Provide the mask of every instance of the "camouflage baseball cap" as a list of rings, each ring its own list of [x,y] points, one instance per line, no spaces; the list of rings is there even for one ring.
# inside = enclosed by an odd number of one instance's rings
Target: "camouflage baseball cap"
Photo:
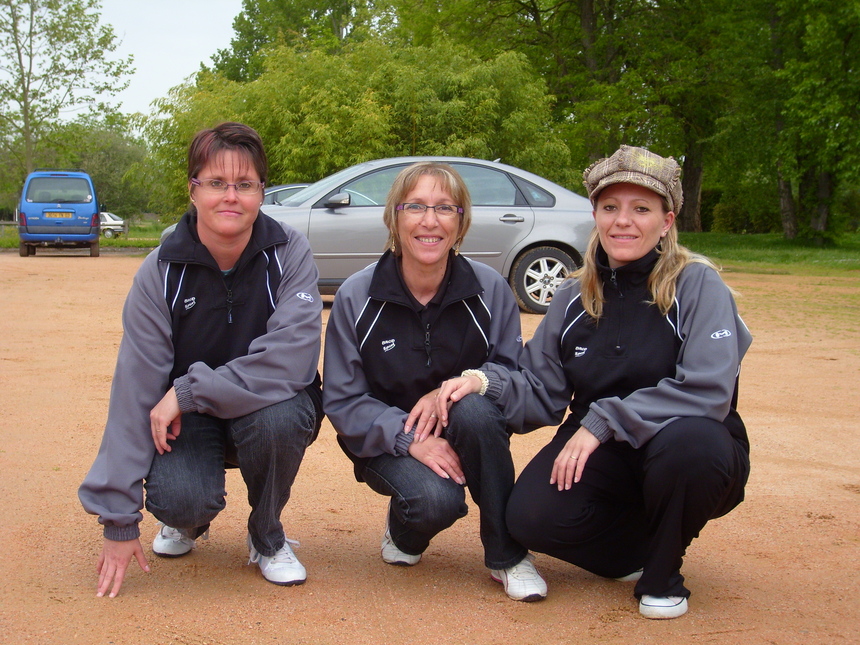
[[[612,156],[599,160],[588,167],[583,174],[584,183],[591,201],[595,205],[598,194],[607,186],[618,183],[630,183],[648,188],[666,199],[671,211],[678,213],[684,203],[680,179],[681,167],[672,157],[664,158],[643,148],[623,145]]]

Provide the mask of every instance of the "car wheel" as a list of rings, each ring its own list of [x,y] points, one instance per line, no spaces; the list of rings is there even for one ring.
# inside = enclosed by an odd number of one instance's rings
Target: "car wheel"
[[[28,245],[20,241],[19,246],[19,255],[22,257],[26,257],[30,255],[29,249]]]
[[[100,249],[98,240],[90,245],[90,257],[99,257],[100,253]]]
[[[103,233],[103,234],[106,239],[111,239],[115,237],[115,232],[111,229],[106,229]]]
[[[546,312],[555,291],[577,265],[576,261],[567,253],[555,247],[537,247],[527,251],[517,258],[513,265],[509,280],[517,302],[522,309],[529,313],[542,314]]]

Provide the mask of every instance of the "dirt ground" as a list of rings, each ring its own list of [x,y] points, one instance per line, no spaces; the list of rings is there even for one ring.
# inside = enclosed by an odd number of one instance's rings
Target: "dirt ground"
[[[152,571],[145,575],[134,563],[118,598],[95,598],[95,565],[102,538],[95,518],[84,513],[75,494],[96,453],[105,420],[113,368],[121,335],[120,308],[142,257],[108,253],[95,260],[75,252],[42,252],[28,259],[6,251],[0,255],[0,627],[1,643],[125,644],[348,643],[355,645],[431,641],[435,643],[860,643],[860,396],[860,276],[829,278],[727,273],[727,281],[743,294],[738,305],[755,338],[741,375],[740,407],[752,441],[752,473],[745,502],[730,515],[710,523],[688,551],[683,571],[693,594],[687,616],[670,622],[641,619],[629,584],[605,580],[540,554],[536,560],[550,587],[547,601],[529,604],[511,602],[482,566],[476,511],[436,538],[420,564],[412,569],[387,566],[378,557],[386,500],[354,481],[350,464],[338,448],[329,422],[309,450],[283,518],[289,536],[302,541],[298,554],[310,573],[306,585],[286,589],[266,583],[255,566],[247,567],[245,487],[236,470],[228,473],[229,506],[212,526],[211,538],[185,559],[163,560],[150,554],[156,520],[145,514],[142,536]],[[553,433],[547,428],[512,440],[519,469]],[[524,337],[530,337],[540,317],[523,315]]]

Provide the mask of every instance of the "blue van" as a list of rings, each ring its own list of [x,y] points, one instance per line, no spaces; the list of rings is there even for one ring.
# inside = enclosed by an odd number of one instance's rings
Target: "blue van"
[[[99,257],[100,208],[92,180],[86,172],[79,170],[38,169],[27,176],[16,211],[19,230],[19,252],[22,257],[35,254],[36,247],[89,247],[91,257]]]

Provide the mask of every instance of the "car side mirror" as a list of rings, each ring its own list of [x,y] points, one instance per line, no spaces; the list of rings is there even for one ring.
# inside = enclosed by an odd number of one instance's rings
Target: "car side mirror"
[[[351,200],[349,193],[338,193],[330,197],[325,203],[325,208],[334,208],[346,206],[350,206]]]

